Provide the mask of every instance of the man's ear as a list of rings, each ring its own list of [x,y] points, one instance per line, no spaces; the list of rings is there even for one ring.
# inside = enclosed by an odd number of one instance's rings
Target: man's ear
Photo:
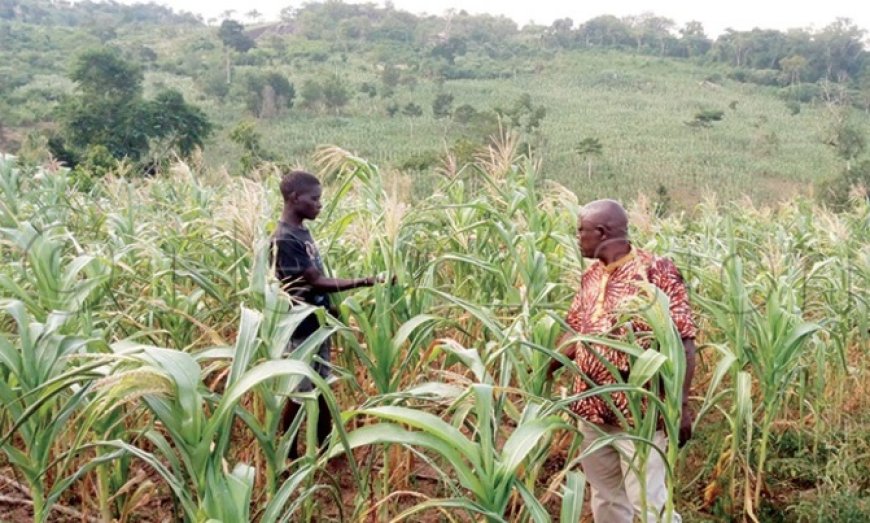
[[[596,228],[602,238],[603,239],[608,237],[607,233],[607,229],[605,226],[601,225],[597,225]]]

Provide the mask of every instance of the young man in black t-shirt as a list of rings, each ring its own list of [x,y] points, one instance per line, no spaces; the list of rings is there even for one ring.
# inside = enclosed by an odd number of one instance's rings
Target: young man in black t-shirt
[[[272,239],[272,257],[277,277],[286,291],[296,300],[333,311],[328,294],[383,282],[382,278],[374,277],[351,279],[330,278],[325,276],[321,256],[309,231],[304,225],[304,221],[316,219],[322,207],[321,200],[322,188],[317,178],[311,174],[301,171],[294,171],[283,176],[280,185],[284,205],[281,219]],[[310,315],[295,329],[287,348],[287,353],[292,352],[321,326],[316,315]],[[318,400],[319,413],[317,434],[319,444],[323,443],[331,431],[332,420],[324,399],[321,395]],[[328,339],[320,346],[312,367],[324,378],[329,377],[331,344]],[[282,430],[286,431],[299,411],[300,404],[290,400],[285,407],[282,422]],[[305,392],[312,390],[312,383],[306,378],[297,390]],[[288,454],[291,460],[298,457],[295,437]]]

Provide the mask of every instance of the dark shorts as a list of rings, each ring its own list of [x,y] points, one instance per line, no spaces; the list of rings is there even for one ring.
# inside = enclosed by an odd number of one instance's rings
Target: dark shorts
[[[331,376],[331,338],[327,338],[318,348],[312,358],[310,365],[322,378],[326,379]],[[290,355],[308,338],[291,338],[284,352],[285,355]],[[295,392],[309,392],[313,390],[313,384],[310,379],[304,378],[297,388]]]

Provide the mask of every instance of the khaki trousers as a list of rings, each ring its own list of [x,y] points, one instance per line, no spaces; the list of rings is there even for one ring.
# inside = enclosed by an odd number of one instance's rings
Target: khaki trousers
[[[641,480],[630,465],[635,460],[634,467],[639,470],[640,464],[635,453],[635,442],[625,439],[617,439],[613,443],[598,450],[581,460],[581,465],[591,490],[591,500],[593,516],[596,523],[633,523],[636,517],[644,523],[663,522],[667,495],[665,480],[666,468],[663,458],[656,450],[650,447],[648,453],[644,481],[646,492],[646,515],[643,514]],[[581,423],[581,433],[585,436],[580,449],[585,451],[601,435],[600,431],[608,435],[617,436],[624,433],[620,428],[611,426],[593,425]],[[657,431],[653,440],[656,447],[666,453],[667,439],[663,431]],[[669,523],[681,523],[683,519],[675,512]]]

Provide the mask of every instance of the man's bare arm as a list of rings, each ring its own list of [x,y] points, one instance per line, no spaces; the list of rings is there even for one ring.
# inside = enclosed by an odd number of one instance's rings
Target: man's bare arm
[[[325,276],[315,267],[311,266],[303,272],[303,278],[305,282],[317,291],[330,292],[337,292],[354,289],[361,287],[370,287],[384,280],[374,276],[363,278],[348,279],[334,278],[329,278]]]

